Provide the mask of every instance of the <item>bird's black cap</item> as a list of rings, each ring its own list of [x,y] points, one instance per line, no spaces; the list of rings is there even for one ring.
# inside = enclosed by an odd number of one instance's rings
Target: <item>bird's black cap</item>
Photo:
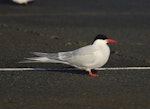
[[[104,39],[102,40],[108,39],[105,35],[101,34],[98,34],[95,38],[95,40],[100,39]]]
[[[98,34],[95,38],[93,42],[98,39],[102,39],[103,40],[108,39],[105,35],[101,34]]]

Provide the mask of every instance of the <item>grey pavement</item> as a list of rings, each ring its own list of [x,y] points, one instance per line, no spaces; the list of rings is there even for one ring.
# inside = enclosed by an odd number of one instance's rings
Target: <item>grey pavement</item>
[[[149,45],[150,34],[149,30],[150,26],[150,2],[146,0],[139,0],[135,1],[127,0],[122,1],[118,0],[115,1],[111,0],[75,0],[77,1],[69,0],[54,0],[56,1],[48,0],[35,0],[35,2],[27,6],[22,6],[11,3],[9,0],[0,0],[0,68],[24,68],[28,67],[35,68],[67,68],[71,66],[59,64],[23,64],[17,63],[27,57],[34,56],[29,53],[33,51],[44,52],[52,52],[73,50],[91,43],[96,35],[100,33],[106,35],[111,38],[115,39],[119,42],[115,44],[110,44],[111,50],[111,55],[109,60],[105,67],[150,66],[150,43]],[[85,71],[64,71],[18,71],[0,72],[0,108],[3,109],[74,109],[150,109],[150,70],[144,70],[98,71],[97,72],[100,76],[96,78],[89,77]]]

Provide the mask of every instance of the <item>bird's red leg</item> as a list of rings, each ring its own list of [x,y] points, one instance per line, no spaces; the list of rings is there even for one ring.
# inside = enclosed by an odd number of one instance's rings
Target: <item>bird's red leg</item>
[[[90,76],[94,77],[99,76],[99,75],[91,73],[93,72],[91,71],[88,72],[89,76]]]

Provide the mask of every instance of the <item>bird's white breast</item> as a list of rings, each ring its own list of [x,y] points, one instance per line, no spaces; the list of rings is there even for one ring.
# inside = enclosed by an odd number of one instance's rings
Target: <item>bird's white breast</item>
[[[110,49],[107,44],[106,45],[97,47],[94,49],[96,49],[94,53],[93,57],[90,58],[93,58],[93,62],[91,63],[87,63],[87,65],[86,66],[91,69],[93,69],[101,67],[104,65],[105,65],[109,58],[110,53]]]

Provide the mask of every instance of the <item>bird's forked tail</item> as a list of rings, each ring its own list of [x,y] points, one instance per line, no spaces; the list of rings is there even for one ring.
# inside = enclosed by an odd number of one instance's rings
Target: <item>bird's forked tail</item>
[[[62,63],[62,62],[59,58],[58,53],[48,53],[37,52],[33,52],[31,53],[35,55],[39,57],[25,58],[25,60],[18,62],[21,63]]]

